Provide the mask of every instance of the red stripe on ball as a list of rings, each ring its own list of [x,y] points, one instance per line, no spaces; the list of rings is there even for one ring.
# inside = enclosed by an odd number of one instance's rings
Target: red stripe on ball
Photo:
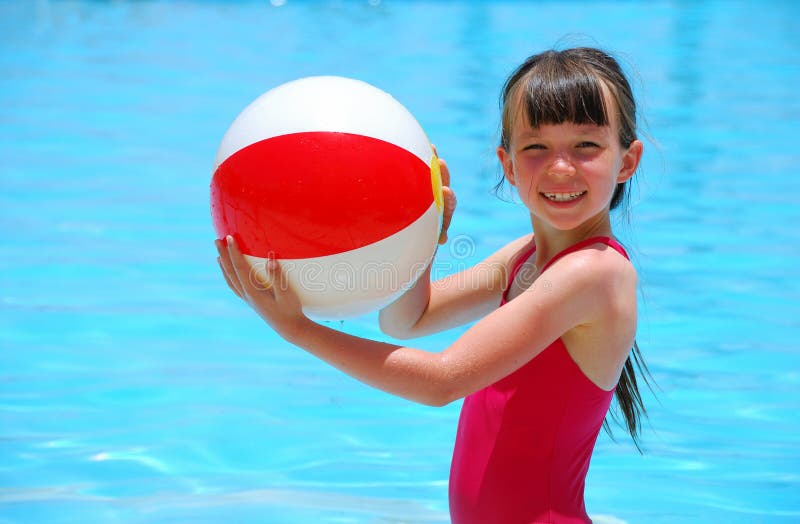
[[[355,134],[332,132],[304,132],[270,138],[247,146],[229,157],[216,169],[211,184],[212,216],[215,230],[221,239],[229,233],[236,236],[243,253],[258,257],[272,256],[283,259],[302,259],[336,254],[365,246],[393,235],[419,218],[433,203],[430,169],[420,158],[403,148],[382,140]]]

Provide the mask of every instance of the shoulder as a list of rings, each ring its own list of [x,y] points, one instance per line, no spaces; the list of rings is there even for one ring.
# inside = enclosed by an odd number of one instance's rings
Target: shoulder
[[[638,279],[635,268],[627,258],[613,248],[600,242],[569,254],[556,261],[543,276],[553,290],[559,289],[562,300],[570,303],[578,317],[574,319],[577,325],[614,322],[619,320],[636,316],[637,287]]]
[[[616,385],[623,365],[635,340],[637,321],[637,275],[634,267],[627,258],[609,246],[600,243],[570,254],[553,264],[554,276],[568,289],[566,299],[572,306],[572,326],[562,334],[562,340],[571,356],[586,376],[602,389],[609,390]]]
[[[570,253],[555,261],[540,277],[544,285],[540,286],[554,295],[558,295],[558,299],[570,302],[576,312],[580,311],[581,321],[589,321],[611,314],[636,307],[636,291],[638,279],[635,268],[627,258],[613,248],[600,241],[577,251]]]
[[[547,271],[562,274],[568,274],[575,280],[583,284],[591,283],[613,285],[628,283],[636,284],[637,278],[637,272],[628,258],[610,246],[602,242],[597,242],[586,247],[570,253],[555,261]]]
[[[508,243],[490,255],[482,261],[482,264],[489,264],[496,269],[500,269],[504,277],[507,277],[510,270],[520,257],[533,246],[533,234],[527,234]]]

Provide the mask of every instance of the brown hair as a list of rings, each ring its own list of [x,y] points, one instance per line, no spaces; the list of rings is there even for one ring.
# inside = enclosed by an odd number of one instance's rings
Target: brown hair
[[[508,151],[510,146],[510,132],[520,109],[524,109],[530,125],[535,128],[542,124],[555,124],[570,122],[579,124],[590,123],[598,125],[608,125],[609,121],[602,85],[607,87],[616,106],[619,125],[619,143],[625,149],[636,139],[636,105],[629,82],[615,59],[603,51],[593,48],[574,48],[561,51],[550,50],[530,57],[511,74],[504,85],[502,97],[502,123],[501,146]],[[612,197],[610,208],[615,209],[629,197],[629,186],[627,181],[618,185]]]
[[[602,50],[582,47],[559,51],[551,50],[529,57],[507,79],[502,92],[502,122],[501,147],[510,152],[510,133],[516,118],[523,114],[534,129],[543,124],[557,124],[568,122],[579,124],[590,123],[603,126],[610,124],[609,109],[617,111],[619,126],[618,138],[621,146],[627,149],[636,138],[636,105],[629,82],[616,60]],[[631,353],[625,363],[616,389],[615,396],[629,433],[639,450],[640,419],[646,412],[637,384],[637,368],[648,387],[650,374],[635,341]],[[612,196],[610,208],[615,209],[624,203],[627,209],[630,189],[627,181],[618,184]],[[603,91],[604,86],[608,89],[615,107],[607,108]],[[611,431],[606,418],[603,425],[610,435]],[[618,420],[616,414],[610,411],[611,418]]]

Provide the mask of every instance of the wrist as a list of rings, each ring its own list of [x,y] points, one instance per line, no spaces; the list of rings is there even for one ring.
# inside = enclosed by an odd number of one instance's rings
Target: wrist
[[[303,346],[304,341],[319,325],[307,317],[302,316],[291,323],[282,327],[278,332],[280,336],[290,343],[297,346]]]

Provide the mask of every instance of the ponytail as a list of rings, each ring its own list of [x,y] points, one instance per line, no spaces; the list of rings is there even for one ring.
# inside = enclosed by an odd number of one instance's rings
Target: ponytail
[[[647,417],[647,412],[640,394],[637,381],[637,371],[648,387],[652,391],[651,381],[652,377],[639,349],[638,345],[635,341],[632,350],[625,363],[615,392],[615,396],[619,410],[624,418],[624,424],[637,449],[641,453],[641,449],[639,439],[641,431],[641,416]],[[607,417],[602,426],[613,440],[613,436]],[[609,414],[614,421],[620,423],[619,416],[614,410],[610,410]]]

